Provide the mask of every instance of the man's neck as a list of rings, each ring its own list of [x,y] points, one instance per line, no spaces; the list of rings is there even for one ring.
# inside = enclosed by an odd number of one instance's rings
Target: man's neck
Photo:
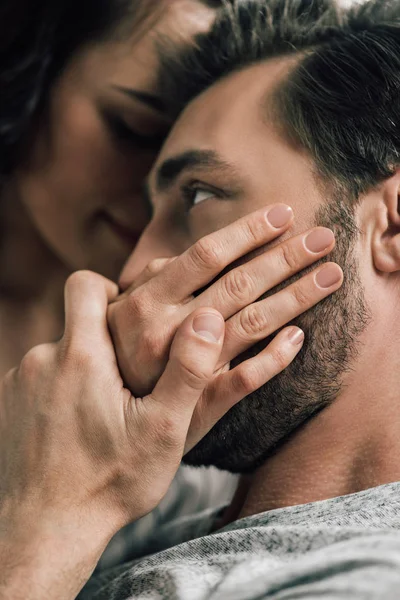
[[[376,340],[376,344],[363,349],[357,363],[357,370],[349,374],[348,384],[333,404],[322,411],[300,427],[251,477],[247,476],[242,484],[241,492],[231,506],[230,520],[274,509],[312,502],[349,494],[386,483],[400,480],[400,358],[394,334],[385,336],[383,331],[378,336],[379,322],[374,333],[369,332],[368,338]],[[248,491],[243,494],[243,484]]]

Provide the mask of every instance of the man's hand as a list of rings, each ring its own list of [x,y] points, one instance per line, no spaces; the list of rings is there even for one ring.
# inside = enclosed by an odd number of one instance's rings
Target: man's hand
[[[285,328],[263,352],[229,371],[230,361],[255,344],[273,333],[340,287],[343,273],[338,265],[330,263],[317,268],[286,288],[262,301],[258,301],[263,294],[328,254],[334,247],[334,233],[324,228],[316,228],[285,241],[249,261],[226,272],[227,267],[247,254],[256,251],[275,240],[287,230],[292,222],[291,210],[287,207],[288,220],[285,225],[274,227],[268,217],[274,209],[285,210],[284,206],[270,207],[267,216],[265,209],[259,210],[200,240],[182,255],[173,259],[158,259],[152,262],[135,283],[109,307],[108,318],[121,373],[126,384],[133,393],[148,393],[161,375],[168,359],[171,342],[178,327],[191,312],[201,307],[212,306],[221,313],[226,321],[226,330],[224,346],[213,378],[207,385],[196,407],[186,446],[188,452],[234,404],[258,388],[286,367],[295,357],[294,347],[288,341],[292,328]],[[317,274],[324,269],[330,269],[332,277],[337,276],[336,282],[325,288],[318,284]],[[206,286],[210,286],[200,294],[195,292]],[[221,273],[226,273],[212,283]]]
[[[29,600],[46,598],[73,599],[89,576],[108,541],[119,528],[151,511],[165,494],[181,461],[193,412],[206,384],[214,374],[223,343],[224,321],[218,312],[210,308],[201,308],[190,315],[177,330],[166,367],[155,388],[144,398],[135,397],[123,386],[106,320],[108,303],[117,297],[118,289],[114,284],[91,272],[79,272],[70,277],[65,290],[66,314],[65,334],[59,343],[38,346],[27,354],[19,367],[8,374],[2,383],[0,397],[0,599]]]

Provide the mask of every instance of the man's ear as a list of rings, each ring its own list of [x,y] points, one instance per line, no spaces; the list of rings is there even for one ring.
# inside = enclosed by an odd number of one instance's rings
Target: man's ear
[[[374,210],[374,228],[372,238],[372,256],[375,267],[379,271],[387,273],[392,273],[400,270],[400,169],[398,169],[394,175],[389,179],[385,181],[379,189],[379,201]]]

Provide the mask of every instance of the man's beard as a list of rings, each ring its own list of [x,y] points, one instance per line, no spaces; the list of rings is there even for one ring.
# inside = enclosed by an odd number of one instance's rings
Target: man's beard
[[[334,401],[343,387],[343,375],[349,371],[357,354],[358,338],[368,323],[369,317],[354,251],[358,233],[353,210],[342,200],[332,201],[318,210],[315,217],[315,224],[331,228],[335,232],[336,242],[335,250],[327,257],[265,294],[263,298],[270,296],[315,268],[321,262],[334,261],[342,266],[344,273],[344,283],[339,290],[290,323],[301,328],[305,334],[305,341],[301,352],[283,372],[233,407],[185,457],[184,462],[193,466],[210,465],[236,473],[252,472],[260,466],[287,438],[298,426]],[[231,362],[232,368],[244,360],[254,356],[272,340],[271,336]]]

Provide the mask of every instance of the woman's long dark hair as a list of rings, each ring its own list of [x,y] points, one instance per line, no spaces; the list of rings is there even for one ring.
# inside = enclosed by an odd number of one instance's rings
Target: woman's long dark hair
[[[84,44],[110,36],[122,21],[132,15],[134,23],[138,17],[142,18],[144,10],[151,11],[152,1],[132,0],[0,0],[0,179],[11,172],[16,162],[20,143],[40,105],[44,102],[51,84],[77,49]],[[154,5],[161,4],[155,1]]]
[[[12,171],[18,160],[20,145],[32,121],[33,117],[46,100],[48,91],[55,80],[73,55],[81,46],[114,36],[118,30],[123,36],[138,28],[142,30],[145,22],[152,22],[147,18],[159,12],[163,4],[162,0],[0,0],[0,185],[3,178]],[[221,6],[226,0],[199,0],[204,4],[214,8]]]

